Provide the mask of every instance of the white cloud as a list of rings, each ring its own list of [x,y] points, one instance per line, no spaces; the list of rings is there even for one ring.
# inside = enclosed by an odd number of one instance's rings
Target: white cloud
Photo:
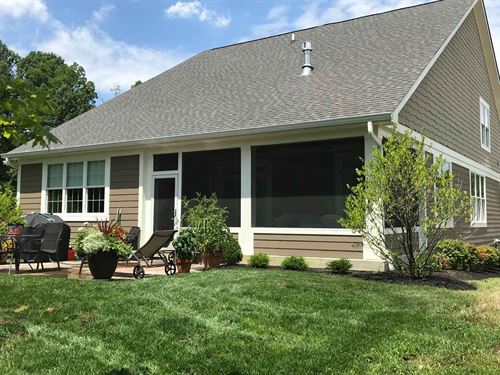
[[[326,3],[322,1],[310,1],[304,4],[302,13],[295,17],[291,16],[289,7],[280,5],[271,8],[267,15],[267,22],[252,27],[251,32],[253,37],[261,37],[293,30],[306,28],[331,22],[341,21],[375,13],[379,13],[393,9],[410,6],[431,1],[432,0],[384,0],[380,1],[366,0],[338,0]]]
[[[208,9],[204,4],[197,0],[188,2],[178,1],[169,7],[165,10],[166,14],[170,16],[175,16],[183,18],[191,18],[196,17],[202,22],[206,22],[211,24],[217,27],[223,28],[228,26],[231,21],[231,17],[229,15],[225,16],[219,14],[213,10]]]
[[[494,49],[497,58],[497,62],[500,66],[500,0],[485,0],[485,4],[493,42]]]
[[[103,4],[101,7],[93,12],[93,17],[96,22],[102,22],[110,12],[116,8],[115,5],[109,4]]]
[[[378,1],[368,0],[339,0],[326,2],[318,0],[312,0],[304,4],[301,13],[293,17],[290,7],[281,5],[271,8],[266,17],[266,22],[253,26],[250,30],[250,35],[242,37],[237,40],[239,42],[294,30],[350,19],[367,15],[415,5],[429,2],[433,0],[382,0]],[[489,17],[489,21],[493,42],[498,63],[500,64],[500,0],[485,0],[486,9]]]
[[[37,44],[36,48],[43,51],[52,52],[63,57],[67,63],[76,62],[85,68],[87,77],[95,83],[100,96],[109,96],[111,88],[118,84],[124,92],[137,80],[146,80],[164,71],[182,61],[186,57],[174,51],[160,50],[135,46],[112,38],[106,33],[94,24],[73,28],[69,28],[60,24],[49,39]]]
[[[0,0],[0,15],[2,15],[18,19],[24,17],[28,17],[37,19],[43,22],[45,22],[49,19],[49,15],[48,11],[47,6],[44,0]]]

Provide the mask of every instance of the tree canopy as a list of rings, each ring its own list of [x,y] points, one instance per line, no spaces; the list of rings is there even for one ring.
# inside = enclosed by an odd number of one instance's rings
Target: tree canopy
[[[48,102],[49,106],[49,110],[44,119],[45,124],[50,127],[55,127],[93,108],[97,98],[94,83],[87,80],[84,68],[75,63],[71,65],[67,65],[62,58],[52,53],[48,53],[35,51],[20,59],[17,65],[17,77],[27,81],[34,87],[46,91],[49,96]]]
[[[39,145],[46,147],[58,140],[50,133],[51,129],[89,110],[94,107],[97,96],[93,82],[87,80],[84,68],[75,63],[69,65],[60,57],[55,54],[35,51],[23,57],[8,48],[6,44],[0,41],[0,152],[5,153],[22,144],[33,141],[33,145]],[[8,167],[0,162],[0,183],[9,181],[13,183],[13,179]]]

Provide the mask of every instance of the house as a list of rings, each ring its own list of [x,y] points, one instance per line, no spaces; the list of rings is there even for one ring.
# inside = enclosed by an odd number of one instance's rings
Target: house
[[[205,51],[119,96],[67,122],[53,131],[60,141],[49,150],[22,146],[8,153],[9,162],[19,164],[18,199],[25,212],[39,211],[57,213],[75,229],[97,217],[111,217],[121,208],[124,227],[141,226],[143,243],[154,230],[172,228],[178,225],[181,212],[181,198],[214,192],[229,212],[229,225],[241,244],[244,254],[266,252],[276,261],[287,255],[302,255],[309,259],[312,266],[324,266],[330,258],[349,257],[357,268],[378,269],[383,264],[372,249],[350,230],[341,228],[336,220],[342,215],[348,184],[355,182],[355,168],[360,166],[360,158],[369,159],[373,149],[395,121],[401,129],[413,129],[417,136],[426,135],[430,153],[444,156],[458,183],[467,188],[475,201],[471,229],[464,233],[471,242],[486,243],[500,236],[500,89],[498,73],[483,0],[443,0],[426,4],[293,32]]]

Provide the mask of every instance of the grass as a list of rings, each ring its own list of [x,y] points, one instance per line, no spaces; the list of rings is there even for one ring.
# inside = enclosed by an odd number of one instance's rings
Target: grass
[[[477,291],[452,291],[433,287],[390,284],[324,274],[233,268],[173,277],[157,277],[138,281],[98,282],[24,276],[0,276],[0,374],[281,374],[496,374],[500,364],[500,278],[479,282]]]

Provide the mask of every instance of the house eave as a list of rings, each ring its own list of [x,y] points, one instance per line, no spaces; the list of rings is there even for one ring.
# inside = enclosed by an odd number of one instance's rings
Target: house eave
[[[331,126],[337,126],[346,125],[371,121],[375,122],[384,121],[391,121],[392,115],[391,111],[386,113],[370,114],[359,116],[318,121],[303,123],[287,124],[227,131],[187,135],[160,137],[141,140],[137,140],[121,142],[115,142],[55,149],[50,149],[1,154],[1,157],[10,161],[26,157],[54,156],[71,152],[89,152],[103,150],[110,150],[127,147],[132,147],[152,145],[164,143],[174,143],[178,142],[216,139],[239,136],[249,136],[259,134],[280,132],[281,131],[319,128]]]

